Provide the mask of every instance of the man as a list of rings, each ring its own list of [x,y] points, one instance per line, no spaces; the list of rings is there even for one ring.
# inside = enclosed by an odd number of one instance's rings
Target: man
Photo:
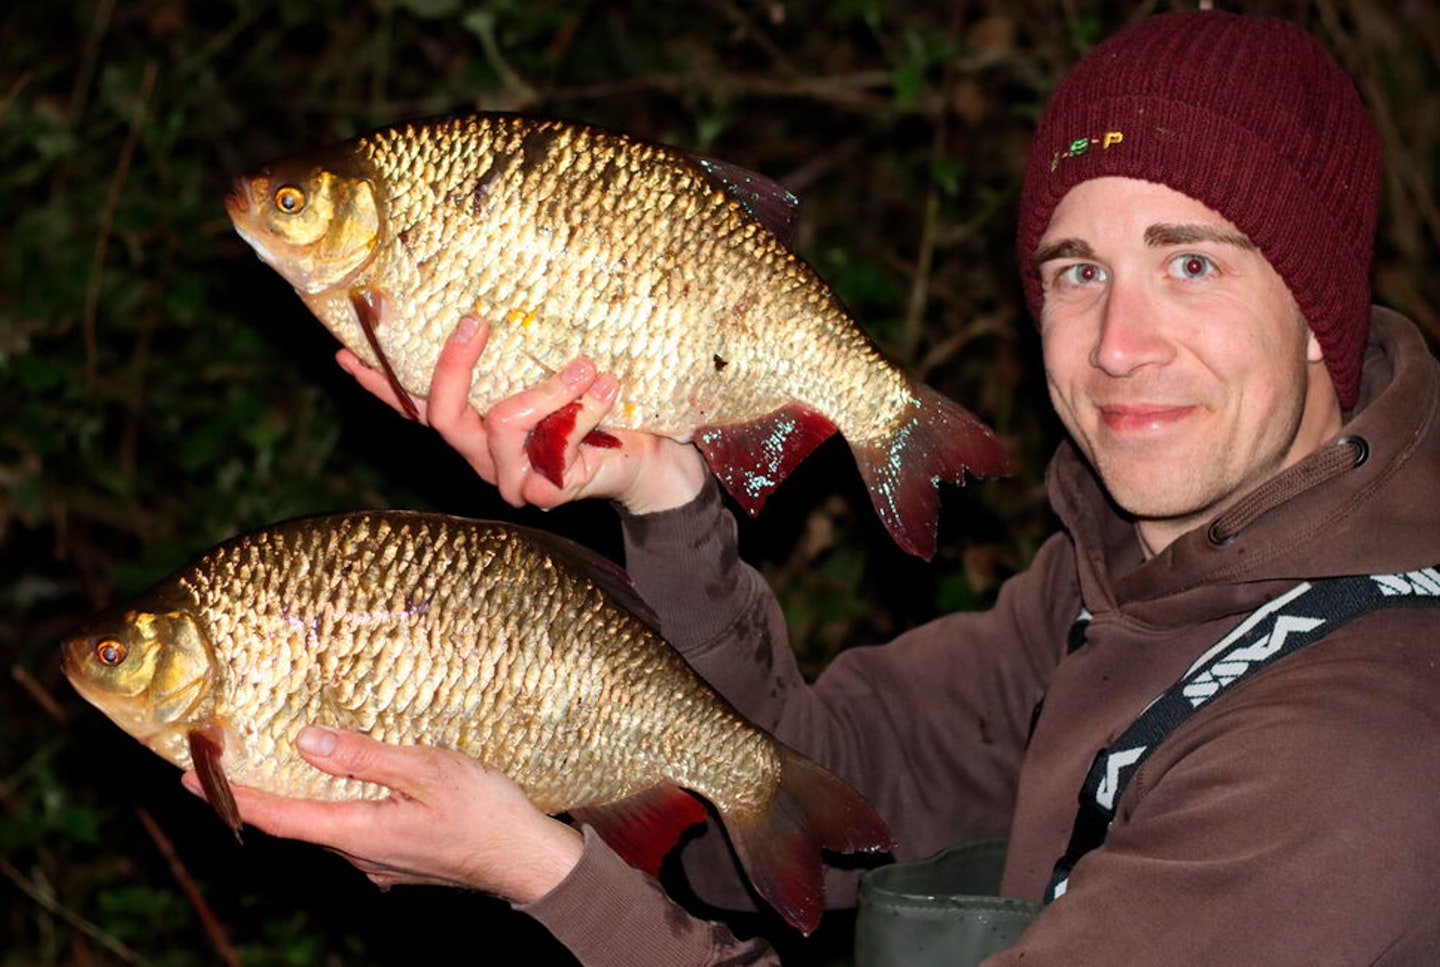
[[[563,489],[529,471],[523,436],[543,414],[580,399],[576,442],[602,418],[616,386],[583,361],[478,418],[463,399],[484,330],[464,323],[441,360],[426,418],[512,503],[550,506],[583,496],[611,496],[623,506],[628,568],[672,640],[707,678],[756,720],[854,782],[892,824],[905,860],[969,839],[1009,835],[1003,893],[1040,899],[1072,835],[1078,794],[1093,760],[1235,624],[1305,579],[1414,571],[1440,562],[1440,369],[1409,322],[1369,305],[1368,276],[1380,173],[1378,141],[1353,87],[1312,37],[1280,22],[1208,11],[1153,16],[1094,49],[1058,88],[1039,125],[1021,203],[1019,243],[1029,302],[1039,321],[1051,398],[1070,435],[1047,471],[1051,500],[1064,525],[986,613],[948,615],[881,648],[846,650],[812,686],[798,676],[773,596],[735,554],[733,522],[693,448],[632,433],[621,451],[572,445]],[[986,963],[1414,964],[1440,960],[1440,701],[1440,636],[1432,611],[1389,609],[1367,613],[1253,676],[1197,712],[1153,749],[1117,800],[1113,822],[1015,947]],[[388,748],[359,736],[315,730],[302,737],[310,762],[396,789],[390,801],[333,806],[241,794],[242,812],[260,828],[340,848],[378,882],[446,882],[493,891],[541,920],[587,964],[765,962],[774,954],[685,914],[597,840],[539,814],[501,777],[452,753]],[[343,353],[343,364],[382,396],[384,384]],[[720,866],[690,863],[704,880],[727,880]]]

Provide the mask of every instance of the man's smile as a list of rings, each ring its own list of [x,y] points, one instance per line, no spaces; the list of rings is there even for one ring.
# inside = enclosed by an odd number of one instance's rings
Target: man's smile
[[[1147,435],[1171,429],[1184,421],[1198,410],[1198,406],[1139,402],[1135,403],[1113,403],[1096,406],[1102,425],[1111,433],[1120,436]]]

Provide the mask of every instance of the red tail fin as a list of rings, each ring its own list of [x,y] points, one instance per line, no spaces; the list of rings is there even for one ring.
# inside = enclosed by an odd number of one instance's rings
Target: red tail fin
[[[819,924],[824,904],[822,850],[837,852],[878,852],[892,849],[895,844],[883,820],[863,798],[845,782],[799,754],[786,749],[781,783],[766,812],[753,818],[721,814],[739,859],[755,889],[786,921],[807,935]]]
[[[908,552],[928,560],[933,556],[939,503],[938,482],[962,483],[966,473],[979,477],[1008,474],[1011,462],[992,432],[971,413],[929,387],[915,383],[912,417],[900,425],[888,438],[862,443],[850,441],[859,469],[869,489],[875,508],[896,543]]]

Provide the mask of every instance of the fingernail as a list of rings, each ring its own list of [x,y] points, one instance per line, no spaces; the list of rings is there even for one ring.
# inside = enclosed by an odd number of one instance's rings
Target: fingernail
[[[593,365],[587,360],[576,360],[565,367],[560,374],[562,382],[568,386],[574,386],[592,377]]]
[[[473,317],[465,316],[461,321],[451,337],[455,343],[462,344],[470,342],[478,332],[479,324],[478,320]]]
[[[612,376],[608,374],[600,375],[589,389],[586,394],[600,403],[609,403],[615,398],[618,387],[618,381]]]
[[[297,746],[301,751],[322,757],[332,755],[337,745],[337,737],[332,731],[319,727],[309,726],[302,730],[297,737]]]

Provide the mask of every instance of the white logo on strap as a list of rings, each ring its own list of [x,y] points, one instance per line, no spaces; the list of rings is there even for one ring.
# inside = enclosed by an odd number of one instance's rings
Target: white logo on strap
[[[1121,770],[1135,763],[1145,752],[1147,745],[1109,753],[1106,758],[1106,773],[1096,790],[1095,799],[1105,810],[1113,810],[1116,793],[1120,787],[1119,774]]]
[[[1209,668],[1183,687],[1182,692],[1194,707],[1198,707],[1247,672],[1251,665],[1267,659],[1283,648],[1286,638],[1293,633],[1306,633],[1323,624],[1325,619],[1285,615],[1279,615],[1270,633],[1251,645],[1238,648],[1218,660]]]
[[[1416,595],[1421,596],[1440,596],[1440,571],[1433,567],[1401,574],[1371,576],[1383,595],[1388,597]]]

